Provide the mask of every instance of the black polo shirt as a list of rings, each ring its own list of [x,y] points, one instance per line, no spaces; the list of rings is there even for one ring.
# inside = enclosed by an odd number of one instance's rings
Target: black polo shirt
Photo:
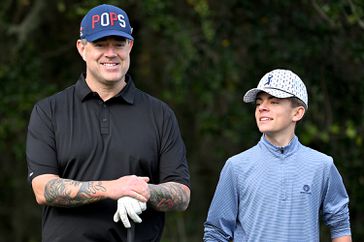
[[[189,174],[185,148],[174,113],[165,103],[147,94],[136,88],[130,76],[127,76],[127,85],[118,95],[104,102],[97,93],[91,91],[85,81],[83,74],[76,84],[37,103],[33,109],[28,128],[26,153],[27,157],[29,174],[29,181],[40,174],[56,174],[63,178],[81,181],[112,180],[123,176],[132,174],[149,177],[152,184],[156,184],[173,181],[189,186]],[[113,215],[116,210],[116,201],[108,199],[102,201],[76,208],[62,208],[45,206],[43,210],[43,242],[125,241],[126,231],[121,223],[113,223]],[[149,207],[141,215],[143,222],[136,225],[136,241],[159,241],[162,233],[164,222],[164,213],[158,212]]]

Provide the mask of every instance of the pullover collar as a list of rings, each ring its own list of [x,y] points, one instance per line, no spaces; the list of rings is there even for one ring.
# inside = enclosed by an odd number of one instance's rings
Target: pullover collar
[[[265,135],[262,135],[262,136],[258,144],[262,149],[266,150],[272,154],[274,156],[278,158],[285,158],[290,156],[297,152],[299,145],[300,144],[297,136],[294,136],[290,142],[287,146],[279,147],[281,146],[276,146],[272,144],[266,139]]]

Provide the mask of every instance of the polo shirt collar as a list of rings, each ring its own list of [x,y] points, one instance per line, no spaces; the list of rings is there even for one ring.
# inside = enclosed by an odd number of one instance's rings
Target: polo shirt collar
[[[124,101],[129,104],[133,104],[136,93],[136,88],[130,75],[128,73],[125,78],[126,78],[126,81],[127,85],[121,90],[122,91],[111,99],[116,100],[120,99]],[[82,102],[86,100],[89,97],[95,96],[95,94],[89,87],[86,82],[85,78],[86,74],[82,73],[79,78],[76,84],[75,88],[76,94]]]
[[[130,75],[128,73],[125,77],[126,83],[126,85],[119,94],[116,95],[115,98],[121,98],[126,102],[129,104],[133,104],[136,93],[136,88],[134,83]]]

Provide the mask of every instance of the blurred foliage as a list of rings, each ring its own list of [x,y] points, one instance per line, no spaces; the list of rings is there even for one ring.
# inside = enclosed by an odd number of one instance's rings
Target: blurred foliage
[[[350,197],[351,221],[354,241],[363,241],[364,233],[364,165],[363,161],[364,107],[364,1],[346,0],[327,1],[321,0],[299,1],[270,0],[252,1],[227,0],[223,1],[193,0],[166,1],[162,0],[113,0],[106,3],[118,5],[127,11],[134,29],[135,42],[132,54],[132,63],[130,71],[139,87],[167,102],[176,112],[187,148],[192,178],[192,199],[188,212],[168,214],[163,241],[178,242],[202,241],[203,225],[221,168],[228,157],[254,145],[260,136],[255,126],[252,106],[241,103],[243,93],[257,84],[262,75],[273,68],[288,68],[296,72],[307,84],[310,100],[308,113],[303,122],[299,124],[297,132],[304,144],[333,156],[346,184]],[[3,0],[0,12],[1,51],[0,60],[0,158],[0,219],[0,241],[23,242],[40,242],[40,209],[36,204],[26,177],[27,170],[24,150],[27,124],[30,112],[35,102],[74,83],[85,67],[75,48],[82,16],[92,7],[104,1],[56,0],[50,2],[43,0]],[[322,241],[329,241],[327,230],[323,226]]]

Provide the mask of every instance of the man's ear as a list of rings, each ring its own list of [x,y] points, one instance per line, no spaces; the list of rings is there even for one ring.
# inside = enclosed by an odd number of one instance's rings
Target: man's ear
[[[299,107],[294,108],[294,112],[292,120],[295,122],[296,122],[300,121],[303,117],[305,113],[305,108],[303,106],[299,106]]]
[[[130,53],[131,52],[134,42],[133,40],[129,40],[130,49]]]
[[[83,44],[81,40],[77,40],[76,45],[77,48],[79,53],[84,61],[86,61],[86,55],[85,44]]]

